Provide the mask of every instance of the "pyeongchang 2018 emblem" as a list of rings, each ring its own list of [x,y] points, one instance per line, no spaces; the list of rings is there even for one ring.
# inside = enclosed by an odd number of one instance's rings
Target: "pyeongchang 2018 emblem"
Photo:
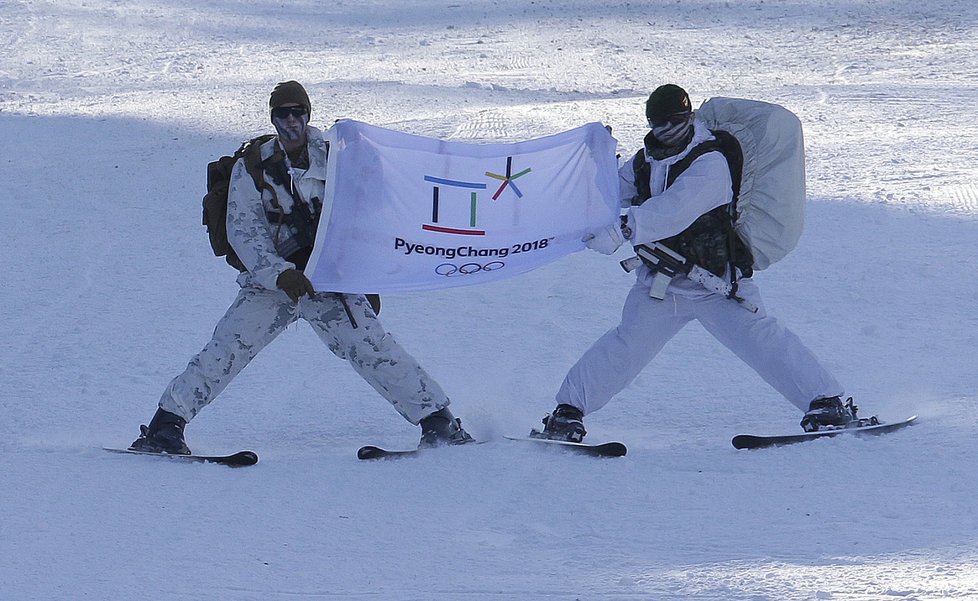
[[[478,227],[479,192],[484,190],[487,195],[489,187],[487,183],[455,180],[426,175],[423,180],[432,184],[432,206],[430,222],[421,224],[423,230],[450,234],[484,236],[486,231]],[[513,157],[507,157],[505,173],[499,174],[489,171],[485,171],[485,176],[502,182],[491,196],[492,201],[497,201],[508,188],[518,199],[523,198],[523,194],[515,182],[519,178],[531,172],[530,167],[513,174]],[[449,202],[467,205],[467,223],[463,224],[459,217],[464,216],[464,212],[452,211],[451,223],[444,223],[440,211],[443,204]]]

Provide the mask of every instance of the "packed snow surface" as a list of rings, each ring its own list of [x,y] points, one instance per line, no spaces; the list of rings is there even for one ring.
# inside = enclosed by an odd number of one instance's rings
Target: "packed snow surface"
[[[978,482],[976,478],[978,375],[978,5],[970,0],[525,1],[481,0],[0,0],[0,240],[3,244],[0,295],[0,600],[292,601],[711,600],[733,601],[978,599]],[[889,421],[919,414],[918,425],[877,439],[841,437],[776,449],[737,452],[728,442],[734,434],[798,432],[799,412],[694,323],[685,329],[619,398],[587,419],[590,440],[624,440],[630,452],[622,459],[597,460],[505,441],[539,424],[568,368],[599,335],[615,324],[632,279],[613,258],[583,251],[521,277],[495,284],[385,297],[381,320],[447,390],[467,429],[488,444],[434,451],[407,461],[365,463],[354,456],[362,444],[411,448],[419,435],[300,322],[275,341],[187,428],[188,443],[198,453],[257,450],[262,463],[242,470],[106,453],[99,447],[128,445],[151,416],[162,390],[202,346],[237,291],[232,270],[212,255],[199,216],[207,162],[269,129],[266,99],[276,81],[303,81],[312,97],[314,125],[350,118],[410,133],[475,143],[525,140],[600,121],[613,127],[623,156],[635,152],[645,134],[644,99],[657,84],[679,83],[697,104],[714,95],[780,103],[796,113],[805,126],[809,200],[806,230],[796,251],[756,277],[769,309],[803,338],[867,413]]]

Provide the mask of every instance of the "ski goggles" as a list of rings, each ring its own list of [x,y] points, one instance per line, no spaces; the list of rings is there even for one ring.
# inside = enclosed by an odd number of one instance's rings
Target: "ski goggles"
[[[649,119],[649,126],[655,138],[665,144],[681,139],[687,132],[692,123],[693,112],[685,112],[668,116],[664,119],[655,121]]]
[[[271,112],[272,117],[278,119],[287,119],[290,115],[298,119],[308,114],[308,110],[303,106],[282,106],[273,108]]]

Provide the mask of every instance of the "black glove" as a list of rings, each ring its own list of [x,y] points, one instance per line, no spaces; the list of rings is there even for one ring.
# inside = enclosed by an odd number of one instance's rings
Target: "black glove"
[[[366,297],[369,303],[375,314],[379,316],[381,308],[381,297],[377,294],[365,294]]]
[[[304,295],[314,296],[315,291],[311,283],[302,272],[294,268],[290,268],[282,272],[278,277],[275,284],[288,295],[293,302],[297,302]]]

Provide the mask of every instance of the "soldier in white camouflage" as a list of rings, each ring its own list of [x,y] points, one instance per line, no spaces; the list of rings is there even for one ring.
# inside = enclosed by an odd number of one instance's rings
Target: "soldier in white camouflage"
[[[305,89],[296,81],[278,83],[270,95],[269,109],[277,135],[260,146],[262,189],[241,158],[233,167],[227,200],[227,238],[241,265],[239,294],[216,327],[211,340],[190,362],[185,371],[172,380],[162,395],[156,413],[130,449],[171,454],[190,454],[184,438],[184,427],[273,339],[298,318],[305,319],[334,355],[343,359],[409,422],[422,427],[420,447],[467,443],[473,441],[448,408],[450,402],[444,391],[378,321],[379,303],[372,304],[365,295],[316,291],[302,272],[311,253],[325,190],[328,147],[319,130],[308,125],[312,107]]]
[[[694,319],[791,403],[805,413],[800,424],[807,432],[829,427],[845,427],[857,417],[852,397],[843,402],[844,389],[797,336],[766,311],[757,286],[751,278],[750,265],[735,262],[732,250],[738,242],[729,213],[734,196],[734,184],[726,155],[718,151],[716,133],[697,117],[686,91],[675,84],[665,84],[652,91],[645,106],[649,129],[643,149],[620,167],[620,199],[628,211],[620,220],[585,236],[586,247],[611,256],[627,241],[632,245],[662,245],[681,261],[689,261],[737,285],[737,297],[757,309],[745,310],[738,302],[674,270],[675,277],[651,262],[643,265],[623,307],[620,323],[597,340],[568,372],[556,395],[557,407],[543,418],[544,430],[533,430],[531,436],[580,443],[586,434],[583,417],[604,407],[613,397],[626,388],[684,326]]]

